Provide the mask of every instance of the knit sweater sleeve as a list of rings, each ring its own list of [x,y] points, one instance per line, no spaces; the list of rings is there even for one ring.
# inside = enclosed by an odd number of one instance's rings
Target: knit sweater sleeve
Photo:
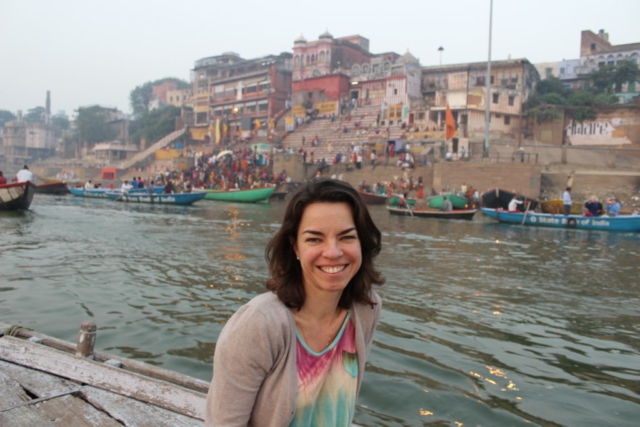
[[[206,401],[205,422],[207,426],[245,426],[249,424],[260,388],[284,350],[282,335],[278,328],[274,328],[269,315],[256,306],[249,303],[239,309],[224,327],[216,344],[214,356],[214,374]]]

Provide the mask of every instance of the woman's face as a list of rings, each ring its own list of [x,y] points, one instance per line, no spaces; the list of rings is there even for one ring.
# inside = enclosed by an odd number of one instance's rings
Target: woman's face
[[[303,283],[307,296],[320,295],[328,293],[333,293],[339,296],[360,268],[362,261],[361,246],[353,218],[351,207],[346,203],[314,203],[306,207],[302,216],[296,239],[293,245],[303,271]]]

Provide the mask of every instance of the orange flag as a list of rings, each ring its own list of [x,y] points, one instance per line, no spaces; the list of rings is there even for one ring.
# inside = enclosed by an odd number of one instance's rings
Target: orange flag
[[[445,117],[446,131],[446,140],[450,140],[455,134],[456,130],[454,118],[447,102],[446,109]]]

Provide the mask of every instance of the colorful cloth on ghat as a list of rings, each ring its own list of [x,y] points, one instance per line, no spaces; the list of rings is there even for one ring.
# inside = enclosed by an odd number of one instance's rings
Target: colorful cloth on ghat
[[[297,331],[297,363],[298,381],[297,412],[290,426],[295,427],[326,426],[350,426],[354,412],[358,370],[355,340],[355,329],[349,314],[346,318],[339,333],[330,345],[320,353],[316,353],[308,347],[301,335]]]

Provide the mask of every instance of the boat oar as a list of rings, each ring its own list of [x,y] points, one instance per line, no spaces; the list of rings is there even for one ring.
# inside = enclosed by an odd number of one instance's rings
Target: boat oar
[[[524,225],[528,214],[529,209],[531,202],[527,202],[527,204],[525,212],[523,216],[522,224],[520,225]]]

